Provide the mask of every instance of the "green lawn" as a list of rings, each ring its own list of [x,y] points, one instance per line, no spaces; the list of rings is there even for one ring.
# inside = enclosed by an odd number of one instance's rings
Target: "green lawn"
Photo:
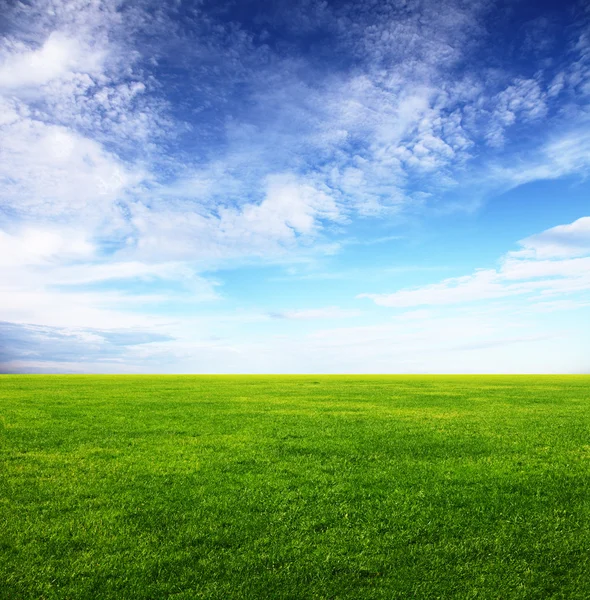
[[[512,598],[588,600],[590,591],[590,376],[234,376],[0,376],[0,598],[5,599],[279,599]]]

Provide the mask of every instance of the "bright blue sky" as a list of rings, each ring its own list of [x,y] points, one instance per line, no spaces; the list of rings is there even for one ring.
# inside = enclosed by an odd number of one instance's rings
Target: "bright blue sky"
[[[204,2],[46,1],[2,4],[0,55],[0,372],[403,372],[590,372],[590,11],[586,2],[463,0]]]

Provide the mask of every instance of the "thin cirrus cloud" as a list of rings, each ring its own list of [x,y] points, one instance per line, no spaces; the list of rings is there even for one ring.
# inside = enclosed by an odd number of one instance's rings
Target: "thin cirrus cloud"
[[[368,298],[381,306],[400,308],[418,306],[454,304],[496,299],[517,295],[528,295],[537,300],[557,295],[590,290],[590,217],[583,217],[573,223],[557,226],[521,241],[521,250],[510,252],[501,259],[501,266],[497,269],[481,269],[470,275],[446,279],[440,282],[412,289],[403,289],[390,294],[361,294],[358,298]]]

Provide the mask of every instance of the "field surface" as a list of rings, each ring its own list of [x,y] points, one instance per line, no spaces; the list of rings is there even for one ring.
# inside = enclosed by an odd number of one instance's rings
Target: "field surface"
[[[590,376],[441,376],[0,376],[0,598],[5,599],[294,599],[547,599],[588,600],[590,591]]]

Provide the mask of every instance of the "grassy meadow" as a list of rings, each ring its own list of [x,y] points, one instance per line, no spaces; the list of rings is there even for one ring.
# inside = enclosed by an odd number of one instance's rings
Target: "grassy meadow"
[[[314,599],[589,599],[590,591],[590,376],[0,376],[0,599],[8,599]]]

